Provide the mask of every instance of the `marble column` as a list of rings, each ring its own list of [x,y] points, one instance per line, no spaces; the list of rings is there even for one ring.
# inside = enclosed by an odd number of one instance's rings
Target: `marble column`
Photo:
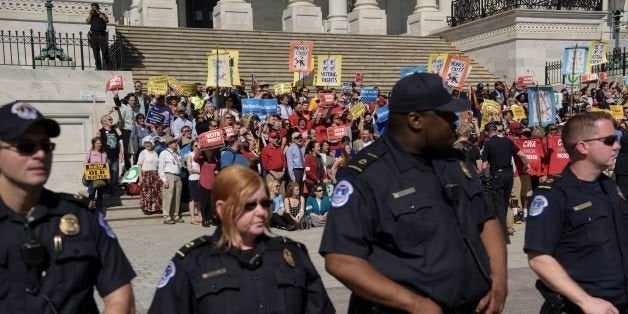
[[[312,0],[289,0],[287,8],[283,11],[282,18],[282,23],[283,31],[288,32],[317,33],[324,33],[322,21],[322,12],[321,8],[314,5]]]
[[[141,0],[132,0],[130,7],[130,8],[127,12],[127,25],[135,26],[142,25],[143,25],[142,20],[140,13],[141,6],[140,1]]]
[[[178,27],[178,6],[176,0],[144,0],[140,2],[141,9],[140,12],[142,24],[143,26],[166,27]]]
[[[349,33],[356,34],[387,35],[387,19],[385,10],[379,8],[376,0],[357,0],[355,4],[354,9],[348,16],[349,22]]]
[[[253,30],[253,23],[252,8],[251,4],[243,0],[220,0],[213,9],[213,28],[216,29],[243,30]]]
[[[327,20],[327,27],[326,29],[328,33],[348,33],[347,4],[347,0],[329,0],[329,14]]]
[[[408,34],[422,36],[426,36],[432,33],[433,31],[447,26],[447,21],[446,19],[447,13],[439,10],[436,0],[417,0],[417,3],[412,14],[408,16],[407,23]]]

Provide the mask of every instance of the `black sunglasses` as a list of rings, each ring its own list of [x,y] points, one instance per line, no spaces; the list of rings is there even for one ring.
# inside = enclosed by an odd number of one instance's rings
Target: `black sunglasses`
[[[323,190],[322,189],[319,189],[315,190],[315,192],[323,192]]]
[[[244,205],[244,210],[248,212],[253,210],[259,205],[263,207],[261,208],[268,209],[270,208],[272,204],[272,200],[266,199],[262,200],[261,200],[253,202],[249,202]]]
[[[14,145],[0,147],[0,149],[10,149],[16,151],[20,154],[25,155],[32,155],[40,149],[47,153],[54,151],[56,144],[51,142],[46,142],[37,144],[33,142],[27,141],[23,141],[25,142],[20,142]]]
[[[601,141],[604,145],[609,146],[610,146],[614,145],[617,140],[618,140],[617,135],[612,135],[608,136],[599,138],[587,139],[583,140],[584,142],[597,141]]]

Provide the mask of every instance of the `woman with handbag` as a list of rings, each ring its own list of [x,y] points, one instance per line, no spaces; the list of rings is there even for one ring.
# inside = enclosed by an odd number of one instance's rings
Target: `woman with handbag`
[[[103,194],[107,185],[107,180],[94,180],[92,181],[87,181],[88,192],[90,201],[89,206],[91,208],[96,208],[96,209],[104,212],[102,206]],[[107,154],[104,149],[103,141],[100,137],[96,137],[91,140],[91,146],[90,150],[86,153],[85,160],[85,164],[102,163],[107,164]]]

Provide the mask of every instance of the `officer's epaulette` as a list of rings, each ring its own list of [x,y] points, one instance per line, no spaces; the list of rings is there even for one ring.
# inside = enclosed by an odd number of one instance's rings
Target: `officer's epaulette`
[[[175,256],[179,257],[180,258],[184,258],[188,252],[196,248],[212,243],[211,238],[211,237],[207,235],[203,235],[198,238],[188,242],[177,251]]]
[[[545,190],[551,190],[553,184],[561,178],[561,176],[559,175],[554,175],[554,176],[539,184],[538,189]]]
[[[80,207],[85,208],[89,208],[89,199],[79,194],[58,193],[60,199],[74,203],[78,204]]]
[[[387,151],[384,145],[376,145],[371,145],[361,150],[355,157],[350,160],[348,165],[342,170],[345,171],[353,172],[353,175],[356,176],[363,172],[367,168],[384,155]]]

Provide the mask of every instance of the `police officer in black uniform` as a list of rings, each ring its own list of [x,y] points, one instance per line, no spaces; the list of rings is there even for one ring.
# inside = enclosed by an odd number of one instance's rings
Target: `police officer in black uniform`
[[[334,313],[334,308],[325,290],[320,277],[312,263],[305,247],[301,244],[284,237],[269,237],[266,233],[270,217],[271,202],[267,186],[259,175],[247,167],[234,165],[221,170],[214,183],[212,194],[219,222],[215,233],[210,236],[203,236],[188,243],[180,249],[169,263],[158,284],[149,313],[222,313]]]
[[[134,301],[131,282],[135,275],[116,238],[101,212],[87,208],[88,201],[81,196],[55,193],[43,188],[51,171],[52,155],[55,145],[49,138],[59,136],[60,126],[53,120],[45,118],[29,103],[15,102],[0,107],[1,122],[0,127],[0,313],[99,313],[94,298],[94,284],[104,301],[105,312],[126,313],[134,312]]]
[[[504,238],[499,224],[485,202],[483,191],[472,165],[466,162],[463,154],[453,149],[455,122],[457,118],[454,112],[466,110],[469,105],[467,101],[453,98],[443,86],[442,78],[435,74],[416,73],[399,80],[393,89],[389,107],[390,114],[388,126],[383,137],[359,152],[340,175],[332,197],[332,204],[319,252],[325,256],[326,269],[353,291],[349,306],[349,313],[385,313],[420,312],[470,313],[478,309],[492,313],[501,311],[506,297],[506,252]]]
[[[513,186],[514,176],[513,171],[512,158],[520,158],[524,164],[524,170],[529,171],[529,163],[527,158],[511,140],[505,137],[498,135],[497,131],[498,127],[496,122],[490,122],[485,125],[485,130],[487,133],[488,139],[484,142],[484,146],[482,152],[482,165],[484,172],[489,168],[493,186],[497,196],[494,203],[497,210],[497,215],[502,224],[505,233],[513,234],[507,230],[506,217]]]
[[[107,32],[106,28],[109,21],[105,13],[101,12],[98,3],[92,3],[90,11],[85,23],[92,25],[90,27],[89,40],[93,53],[97,70],[111,70],[111,63],[108,44]]]
[[[524,250],[528,255],[530,268],[541,278],[536,285],[546,299],[540,313],[628,313],[628,204],[625,197],[612,180],[602,172],[613,164],[619,145],[611,116],[600,112],[580,113],[569,119],[563,129],[562,138],[564,145],[570,156],[570,163],[560,176],[546,181],[536,190],[528,212]]]

